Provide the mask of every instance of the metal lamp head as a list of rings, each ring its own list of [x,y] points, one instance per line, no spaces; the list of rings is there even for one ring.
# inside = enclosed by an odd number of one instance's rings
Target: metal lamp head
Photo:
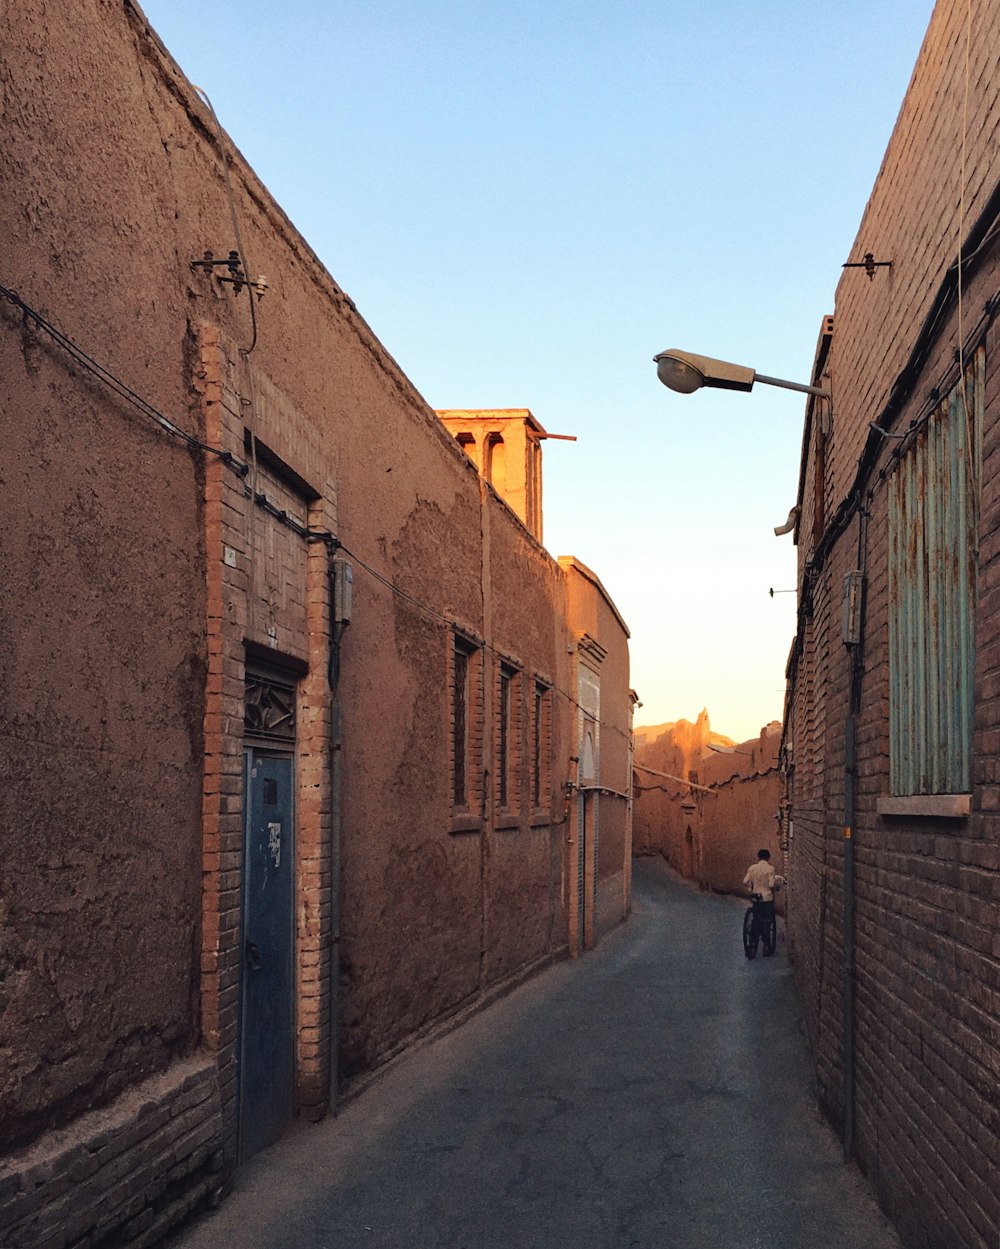
[[[742,391],[751,391],[756,375],[754,369],[676,349],[668,349],[654,357],[659,379],[665,386],[679,393],[690,394],[703,386]]]
[[[703,386],[745,392],[749,392],[756,381],[830,400],[830,392],[822,388],[763,375],[751,368],[676,349],[669,349],[654,356],[659,380],[670,389],[683,394],[692,393]]]
[[[657,375],[662,384],[678,393],[689,394],[701,388],[706,383],[704,374],[678,352],[663,352],[654,358],[657,365]]]

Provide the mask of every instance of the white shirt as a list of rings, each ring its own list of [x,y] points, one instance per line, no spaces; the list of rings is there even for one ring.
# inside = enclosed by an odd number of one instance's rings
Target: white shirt
[[[764,901],[773,901],[773,890],[784,884],[784,879],[776,873],[770,862],[765,860],[758,860],[749,868],[743,881],[744,885],[749,885],[752,892],[759,893]]]

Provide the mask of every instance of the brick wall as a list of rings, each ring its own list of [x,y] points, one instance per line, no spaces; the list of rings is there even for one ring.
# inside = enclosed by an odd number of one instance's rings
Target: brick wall
[[[199,1206],[218,1199],[224,1179],[223,1122],[215,1063],[193,1058],[134,1088],[109,1109],[84,1115],[70,1127],[54,1133],[0,1165],[0,1224],[6,1249],[96,1249],[127,1244],[138,1249],[157,1243],[166,1230]]]
[[[998,207],[1000,110],[996,88],[1000,4],[938,4],[852,254],[893,260],[870,281],[859,270],[846,270],[839,283],[828,372],[834,395],[833,432],[824,470],[816,436],[812,436],[802,485],[803,517],[817,492],[828,496],[825,534],[799,528],[800,614],[787,736],[790,747],[789,929],[823,1106],[839,1126],[853,1122],[852,1150],[908,1245],[994,1248],[1000,1228],[1000,1124],[996,1040],[1000,1027],[995,975],[1000,919],[998,633],[998,465],[1000,402],[1000,334],[993,318],[1000,273],[992,218]],[[879,420],[896,434],[922,419],[957,380],[959,347],[967,360],[978,340],[986,343],[986,379],[975,636],[975,713],[971,815],[879,814],[889,796],[888,491],[898,441],[869,434],[869,422]],[[844,1061],[845,735],[849,719],[856,725],[856,810],[851,835],[855,865],[854,975],[853,1087]],[[852,716],[850,649],[843,645],[840,620],[843,577],[860,566],[866,574],[863,647]],[[966,257],[960,310],[954,279],[960,240]],[[849,500],[861,464],[864,488]],[[846,523],[830,527],[841,507]]]
[[[331,875],[332,789],[330,767],[332,699],[328,679],[330,636],[330,551],[326,542],[309,540],[302,531],[332,535],[336,528],[336,493],[318,451],[316,430],[291,402],[235,348],[224,344],[216,327],[204,324],[199,331],[200,354],[196,374],[207,440],[248,467],[244,474],[216,456],[207,467],[205,518],[208,586],[209,679],[206,705],[205,840],[202,1007],[206,1042],[218,1050],[230,1153],[235,1146],[236,1086],[243,824],[243,725],[247,646],[256,647],[254,654],[301,661],[302,674],[296,685],[295,783],[296,787],[296,1077],[298,1106],[307,1117],[319,1117],[329,1104],[331,1037],[331,944],[334,902]],[[247,408],[255,414],[248,448]]]

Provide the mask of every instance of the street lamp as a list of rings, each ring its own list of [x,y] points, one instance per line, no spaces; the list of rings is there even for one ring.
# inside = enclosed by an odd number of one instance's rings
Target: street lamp
[[[755,381],[829,399],[831,394],[825,389],[758,374],[754,369],[676,349],[668,349],[654,356],[659,380],[670,389],[683,394],[692,393],[704,386],[746,392],[751,390]]]

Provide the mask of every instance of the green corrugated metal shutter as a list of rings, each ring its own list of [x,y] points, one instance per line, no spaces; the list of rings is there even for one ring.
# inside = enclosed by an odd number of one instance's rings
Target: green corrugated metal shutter
[[[892,793],[899,795],[969,792],[971,784],[971,753],[973,718],[974,621],[979,467],[979,432],[982,426],[985,356],[981,347],[966,370],[966,396],[958,385],[938,407],[905,453],[889,482],[889,586],[890,764]]]

